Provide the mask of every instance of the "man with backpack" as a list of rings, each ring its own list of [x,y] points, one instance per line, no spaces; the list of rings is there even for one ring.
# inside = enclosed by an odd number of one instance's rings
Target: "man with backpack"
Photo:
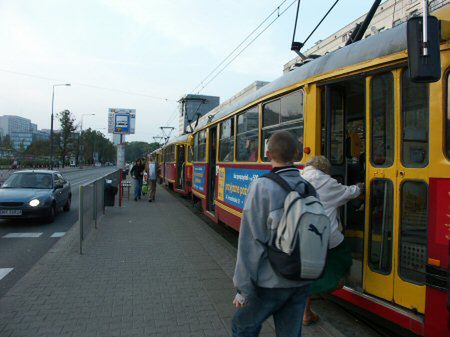
[[[301,177],[298,169],[292,165],[298,150],[297,143],[289,132],[281,131],[273,134],[269,140],[267,155],[273,168],[271,172],[257,179],[250,185],[243,210],[238,247],[237,260],[233,282],[238,291],[233,303],[237,309],[232,322],[233,337],[253,337],[258,336],[264,321],[273,314],[277,337],[296,337],[301,336],[303,314],[309,291],[310,281],[320,277],[324,268],[330,231],[329,220],[326,216],[312,186]]]

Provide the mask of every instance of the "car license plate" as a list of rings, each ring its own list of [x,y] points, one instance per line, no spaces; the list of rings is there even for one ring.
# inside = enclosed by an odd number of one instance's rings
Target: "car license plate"
[[[17,216],[22,215],[22,210],[0,210],[0,215],[4,215]]]

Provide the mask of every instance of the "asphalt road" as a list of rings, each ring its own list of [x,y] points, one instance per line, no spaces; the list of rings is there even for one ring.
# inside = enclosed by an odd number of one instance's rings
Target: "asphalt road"
[[[116,169],[111,167],[103,168],[89,169],[62,173],[65,178],[71,183],[72,191],[72,202],[71,209],[68,213],[62,212],[58,213],[53,224],[48,224],[42,221],[34,221],[0,220],[0,298],[56,243],[61,236],[65,234],[78,219],[79,190],[79,186]],[[5,238],[5,236],[18,236],[13,233],[19,233],[28,237],[23,237]]]

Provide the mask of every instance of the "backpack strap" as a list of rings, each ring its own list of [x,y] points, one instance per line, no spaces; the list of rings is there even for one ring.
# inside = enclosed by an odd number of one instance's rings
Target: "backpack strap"
[[[263,175],[262,177],[268,178],[276,183],[281,187],[288,193],[289,193],[296,190],[294,189],[298,186],[297,185],[293,188],[281,177],[277,174],[273,172],[269,172],[269,173]]]
[[[298,186],[301,184],[305,184],[305,189],[304,193],[301,194],[302,197],[313,196],[317,196],[314,187],[308,182],[302,178],[300,180],[293,188],[279,175],[273,172],[269,172],[269,173],[262,175],[261,177],[267,178],[273,181],[279,185],[281,187],[288,193],[293,192],[291,191],[296,191]]]

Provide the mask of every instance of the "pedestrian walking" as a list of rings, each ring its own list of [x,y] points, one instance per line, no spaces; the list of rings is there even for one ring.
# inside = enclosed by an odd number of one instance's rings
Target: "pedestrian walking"
[[[157,166],[153,156],[149,155],[147,163],[147,168],[149,191],[149,202],[151,202],[155,201],[156,188],[157,176]]]
[[[232,321],[232,332],[234,337],[254,337],[259,335],[263,322],[273,314],[277,337],[301,337],[302,323],[301,319],[309,293],[309,287],[310,281],[287,279],[276,272],[268,257],[269,245],[271,241],[283,214],[286,191],[273,180],[265,178],[258,178],[250,185],[244,206],[240,229],[236,267],[233,282],[238,291],[233,301],[237,309]],[[272,171],[284,180],[287,184],[301,195],[306,195],[307,189],[315,195],[312,187],[301,178],[299,170],[292,164],[297,155],[298,146],[296,141],[289,132],[281,131],[273,134],[269,140],[267,155],[271,162]]]
[[[131,170],[131,175],[134,180],[134,200],[136,201],[139,199],[141,199],[142,187],[144,171],[145,167],[142,162],[141,159],[137,159]]]
[[[330,176],[331,165],[328,159],[323,156],[315,156],[308,161],[302,173],[302,177],[310,183],[315,189],[324,208],[326,215],[330,218],[331,228],[328,256],[325,271],[322,277],[311,284],[311,296],[316,296],[329,293],[343,287],[343,278],[350,269],[352,262],[351,250],[345,240],[340,228],[342,228],[341,221],[338,212],[338,208],[344,205],[349,201],[358,197],[364,192],[364,184],[348,186],[341,184],[335,179]],[[309,297],[303,317],[303,325],[309,325],[319,321],[319,316],[311,310],[311,300]]]

